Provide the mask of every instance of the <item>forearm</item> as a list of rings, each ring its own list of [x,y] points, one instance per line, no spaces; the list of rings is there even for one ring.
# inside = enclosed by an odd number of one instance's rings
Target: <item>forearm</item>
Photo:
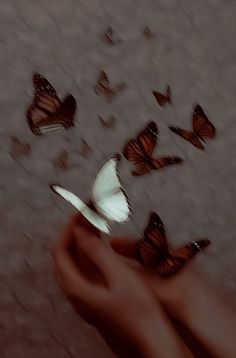
[[[208,350],[210,352],[216,357],[232,358],[236,357],[236,314],[233,308],[224,300],[211,288],[204,282],[199,280],[187,295],[188,299],[187,301],[185,300],[184,308],[181,313],[181,317],[179,317],[188,328]]]
[[[163,311],[158,311],[160,312],[153,313],[152,317],[150,321],[143,322],[142,328],[140,328],[136,333],[134,329],[134,339],[139,352],[142,358],[184,358],[193,357],[179,336],[166,316]]]

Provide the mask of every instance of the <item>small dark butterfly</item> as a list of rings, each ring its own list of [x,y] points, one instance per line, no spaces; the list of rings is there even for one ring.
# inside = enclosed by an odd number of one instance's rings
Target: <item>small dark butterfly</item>
[[[152,157],[155,147],[157,143],[158,135],[158,129],[156,123],[152,121],[138,134],[137,138],[129,141],[125,146],[123,152],[124,157],[135,164],[136,170],[131,173],[136,176],[144,175],[148,173],[152,170],[156,170],[175,164],[182,163],[183,159],[174,156],[170,156],[157,158]]]
[[[158,104],[162,107],[166,105],[167,103],[171,104],[171,93],[170,86],[167,86],[166,94],[163,94],[157,91],[152,91],[153,94],[156,99]]]
[[[47,132],[54,131],[58,130],[64,127],[66,129],[70,127],[74,126],[74,116],[76,108],[76,103],[75,99],[72,95],[68,95],[63,101],[60,100],[55,89],[41,74],[35,73],[33,76],[34,92],[35,90],[33,104],[28,108],[26,115],[27,121],[29,125],[31,130],[35,135],[39,135],[43,134]]]
[[[169,127],[170,130],[183,138],[188,141],[197,148],[201,150],[205,149],[202,143],[203,141],[204,143],[206,139],[212,139],[214,138],[216,134],[216,130],[214,126],[209,120],[202,108],[199,104],[197,104],[194,109],[194,111],[192,117],[193,131],[187,131],[183,129],[170,126]]]
[[[150,217],[149,222],[145,230],[143,238],[137,242],[136,247],[137,251],[137,257],[138,261],[146,267],[151,269],[155,269],[161,277],[167,277],[177,272],[190,260],[199,252],[210,244],[210,241],[206,239],[199,240],[191,243],[189,243],[179,249],[171,250],[169,248],[163,223],[157,213],[153,212]]]
[[[53,164],[56,169],[67,170],[69,167],[69,156],[67,151],[64,150],[58,155],[59,156],[54,159]]]
[[[80,153],[84,158],[86,158],[92,153],[92,149],[88,143],[84,140],[82,140],[81,148]]]
[[[109,82],[108,75],[103,71],[101,71],[95,87],[95,93],[98,95],[104,95],[107,99],[111,99],[126,87],[126,85],[125,83],[121,83],[116,86],[112,88],[110,85],[110,80]]]
[[[13,136],[12,138],[11,136],[11,148],[9,152],[12,158],[15,160],[23,156],[29,156],[31,152],[31,147],[29,143],[24,142]]]
[[[116,121],[116,118],[113,116],[110,117],[106,120],[105,120],[100,116],[98,116],[98,117],[103,128],[108,129],[113,129],[115,125]]]
[[[145,26],[143,30],[143,36],[148,39],[150,39],[150,38],[154,37],[154,33],[152,32],[148,26]]]
[[[123,41],[120,39],[114,39],[114,32],[111,26],[109,26],[102,36],[102,40],[106,45],[110,46],[114,46],[119,44]]]

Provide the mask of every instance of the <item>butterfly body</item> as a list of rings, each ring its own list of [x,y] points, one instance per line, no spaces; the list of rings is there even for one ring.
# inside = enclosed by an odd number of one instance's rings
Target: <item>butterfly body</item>
[[[183,160],[178,157],[170,156],[158,158],[153,158],[152,155],[157,142],[158,136],[158,129],[156,123],[152,121],[138,134],[137,138],[129,141],[125,146],[123,152],[125,158],[135,164],[136,170],[131,173],[135,176],[138,176],[147,174],[154,170],[160,169],[173,164],[177,164],[182,162]]]
[[[32,132],[36,135],[40,135],[48,132],[55,131],[65,128],[66,130],[74,125],[74,116],[76,109],[76,103],[75,99],[72,95],[68,95],[63,101],[60,100],[54,88],[41,74],[35,73],[33,76],[34,91],[35,90],[33,103],[27,111],[26,115],[27,121],[29,125]]]
[[[50,184],[50,188],[56,193],[69,202],[91,223],[100,230],[108,234],[110,230],[107,220],[118,222],[125,222],[128,218],[130,214],[130,208],[128,200],[121,186],[121,183],[118,174],[118,165],[120,158],[118,154],[108,159],[106,163],[102,166],[97,175],[94,182],[91,199],[89,201],[87,205],[74,194],[57,184]]]
[[[203,144],[206,140],[207,139],[212,139],[214,138],[216,134],[216,130],[213,124],[211,123],[200,105],[199,104],[195,106],[192,117],[193,131],[187,131],[181,128],[174,127],[169,125],[169,129],[183,138],[188,141],[197,148],[201,150],[204,150],[205,148]]]
[[[139,240],[137,243],[137,258],[139,262],[148,268],[156,270],[158,274],[162,277],[167,277],[177,272],[190,260],[199,252],[210,244],[210,241],[205,239],[201,240],[191,243],[187,244],[183,247],[175,250],[170,250],[167,241],[164,226],[160,218],[157,213],[152,213],[150,217],[149,222],[145,230],[143,239]]]

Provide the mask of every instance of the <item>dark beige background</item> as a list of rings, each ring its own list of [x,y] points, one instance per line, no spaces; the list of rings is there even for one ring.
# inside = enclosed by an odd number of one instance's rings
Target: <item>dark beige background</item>
[[[183,166],[170,168],[143,178],[134,178],[130,175],[131,165],[123,159],[121,167],[121,176],[133,207],[133,219],[125,226],[114,227],[114,234],[123,232],[140,236],[151,210],[157,210],[164,222],[174,246],[199,237],[207,237],[212,240],[212,245],[206,253],[196,259],[196,264],[216,285],[234,300],[236,296],[235,273],[236,249],[235,190],[236,108],[235,104],[236,84],[236,55],[235,46],[236,24],[236,1],[206,0],[202,1],[148,0],[131,1],[79,0],[20,0],[1,0],[0,5],[0,114],[1,118],[0,135],[0,203],[1,207],[0,266],[0,356],[6,358],[66,358],[70,357],[103,358],[112,356],[95,332],[75,315],[54,282],[48,248],[55,240],[73,209],[49,190],[47,184],[51,180],[57,181],[71,189],[83,199],[88,200],[95,171],[108,155],[120,150],[126,141],[150,119],[157,122],[160,132],[160,144],[156,154],[175,154],[185,158]],[[23,115],[32,98],[31,74],[37,70],[49,79],[62,97],[69,91],[77,98],[78,108],[75,128],[69,131],[37,138],[30,131]],[[206,152],[199,151],[169,131],[168,124],[189,128],[193,105],[197,102],[201,104],[218,131],[217,138],[206,144]],[[124,80],[129,88],[110,103],[95,95],[93,88],[101,68],[108,72],[113,84]],[[11,134],[30,143],[32,147],[32,155],[16,162],[9,155]],[[152,89],[164,90],[169,83],[173,93],[173,106],[160,109],[151,93]],[[125,42],[116,48],[107,48],[100,40],[101,35],[109,24]],[[72,164],[67,172],[56,171],[51,162],[64,149],[70,153]],[[103,130],[96,115],[118,117],[115,130]],[[94,150],[87,161],[79,153],[83,138]],[[153,39],[147,40],[141,35],[145,24],[156,34]]]

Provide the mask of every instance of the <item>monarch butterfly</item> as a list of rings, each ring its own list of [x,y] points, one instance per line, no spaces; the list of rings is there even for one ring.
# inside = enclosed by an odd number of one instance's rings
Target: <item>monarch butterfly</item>
[[[201,141],[205,142],[205,139],[212,139],[214,138],[216,134],[216,130],[214,126],[209,120],[202,108],[199,104],[197,104],[194,109],[192,117],[193,131],[191,132],[183,129],[170,126],[169,127],[170,130],[183,138],[188,141],[197,148],[201,150],[205,149]]]
[[[87,220],[100,230],[106,233],[110,233],[110,227],[105,219],[117,222],[125,222],[128,218],[130,214],[130,206],[121,184],[118,174],[118,164],[120,160],[120,155],[117,154],[109,158],[96,175],[92,191],[92,198],[89,204],[87,205],[80,200],[76,195],[56,184],[51,184],[49,185],[52,190],[74,206]]]
[[[171,104],[171,93],[170,86],[167,86],[166,94],[163,94],[157,91],[152,91],[153,94],[156,99],[158,104],[162,107],[168,103]]]
[[[103,95],[107,98],[105,99],[112,99],[112,98],[126,87],[126,85],[125,83],[121,83],[119,84],[113,88],[111,88],[109,79],[107,74],[103,71],[102,70],[95,86],[95,93],[98,95]]]
[[[100,116],[98,116],[98,117],[103,128],[108,129],[113,129],[115,125],[116,121],[116,118],[113,116],[110,117],[106,120],[105,120]]]
[[[164,225],[157,213],[153,212],[150,217],[149,222],[144,232],[144,237],[136,243],[136,248],[137,258],[139,262],[148,268],[155,269],[161,277],[166,277],[172,275],[178,271],[190,260],[198,253],[203,249],[210,244],[210,241],[206,239],[199,240],[188,244],[178,249],[172,250],[170,251],[166,236]]]
[[[157,142],[158,134],[158,129],[156,123],[152,121],[138,134],[137,138],[129,141],[125,146],[123,152],[124,157],[135,164],[136,170],[132,172],[133,175],[138,176],[144,175],[148,173],[152,170],[160,169],[170,165],[181,163],[183,161],[180,157],[170,156],[157,158],[153,158],[152,155]]]
[[[117,45],[123,41],[120,39],[115,39],[113,38],[114,32],[111,26],[109,26],[102,36],[102,40],[106,45],[111,46]]]
[[[54,88],[42,75],[37,73],[33,74],[34,96],[33,104],[32,104],[27,111],[26,115],[27,121],[29,125],[32,132],[36,135],[40,135],[51,131],[55,131],[60,129],[64,127],[66,129],[74,125],[74,116],[76,108],[76,103],[75,98],[71,95],[69,95],[61,102]]]

